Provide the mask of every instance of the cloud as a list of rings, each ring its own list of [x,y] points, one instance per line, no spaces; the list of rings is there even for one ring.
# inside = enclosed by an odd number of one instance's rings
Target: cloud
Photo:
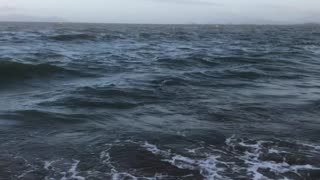
[[[171,3],[185,5],[203,5],[218,6],[222,6],[222,4],[220,3],[215,2],[206,0],[144,0],[146,1],[150,1],[162,3]]]
[[[45,17],[32,16],[21,14],[13,14],[9,15],[0,15],[0,21],[4,21],[19,22],[65,22],[67,21],[61,18],[57,17],[43,16]]]
[[[9,12],[15,10],[15,8],[6,6],[0,6],[0,12]]]
[[[16,11],[16,6],[12,3],[6,1],[2,1],[0,0],[0,13],[10,13]]]

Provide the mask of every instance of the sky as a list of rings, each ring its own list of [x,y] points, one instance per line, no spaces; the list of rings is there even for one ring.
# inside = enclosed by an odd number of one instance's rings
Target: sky
[[[55,21],[78,22],[124,23],[141,23],[164,24],[188,24],[190,23],[213,24],[292,24],[310,22],[320,22],[320,0],[0,0],[0,21],[6,20],[9,21]]]

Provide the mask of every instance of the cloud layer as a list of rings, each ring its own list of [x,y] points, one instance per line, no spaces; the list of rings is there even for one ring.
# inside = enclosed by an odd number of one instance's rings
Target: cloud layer
[[[258,0],[166,0],[89,0],[4,0],[0,0],[0,16],[7,17],[12,14],[18,14],[30,17],[58,17],[75,22],[95,22],[118,23],[213,23],[226,24],[231,23],[235,24],[248,23],[262,24],[267,23],[293,23],[316,22],[320,21],[320,0]]]
[[[183,5],[189,4],[194,5],[204,5],[221,6],[222,4],[223,3],[219,3],[212,1],[196,0],[145,0],[148,1],[152,1],[160,3],[171,3]]]

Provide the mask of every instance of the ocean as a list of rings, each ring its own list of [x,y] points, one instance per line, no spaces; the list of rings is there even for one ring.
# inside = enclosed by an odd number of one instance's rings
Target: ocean
[[[320,26],[311,25],[151,25],[46,23],[1,23],[0,24],[0,180],[111,180],[217,180],[316,179],[320,179]]]

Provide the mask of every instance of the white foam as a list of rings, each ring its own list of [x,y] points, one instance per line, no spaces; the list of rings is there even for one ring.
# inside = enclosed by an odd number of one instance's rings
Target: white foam
[[[196,154],[196,152],[202,149],[203,149],[203,147],[199,147],[199,148],[190,149],[186,148],[184,149],[188,151],[187,152],[191,153]]]
[[[74,163],[73,163],[71,168],[70,168],[69,172],[73,174],[72,175],[71,178],[74,179],[81,180],[85,180],[85,178],[80,176],[77,176],[78,172],[77,171],[78,164],[81,162],[77,160],[74,160]]]
[[[231,143],[235,137],[235,135],[232,135],[232,136],[226,139],[225,142],[226,145],[232,145],[232,143]]]
[[[137,144],[137,142],[131,140],[127,140],[123,141],[118,140],[114,142],[116,143],[114,144],[107,144],[107,146],[106,150],[102,151],[100,154],[100,160],[102,164],[106,165],[110,168],[110,172],[109,174],[112,180],[122,180],[126,179],[135,180],[139,179],[152,180],[156,180],[168,177],[168,176],[160,174],[155,174],[155,176],[151,177],[137,177],[133,175],[128,172],[119,172],[116,168],[112,163],[111,160],[111,156],[109,152],[114,145],[123,145],[122,142],[129,143]],[[165,153],[163,152],[155,146],[146,142],[145,144],[142,144],[151,151],[155,153]]]
[[[307,147],[312,148],[315,150],[320,150],[320,146],[311,144],[301,143],[302,145]]]
[[[145,143],[141,145],[143,147],[148,151],[154,154],[163,155],[161,156],[169,157],[171,154],[170,149],[169,151],[161,150],[155,145],[151,144],[147,142],[143,142]]]
[[[28,160],[22,157],[18,156],[14,157],[16,159],[21,159],[23,160],[25,164],[27,169],[25,171],[24,170],[22,174],[17,176],[18,179],[19,177],[19,179],[24,177],[28,174],[34,172],[37,168],[33,166],[33,165],[28,162]]]
[[[282,152],[283,152],[285,151],[280,151],[273,148],[268,149],[268,152],[271,153],[278,154]]]
[[[174,155],[176,156],[170,157],[172,158],[168,160],[164,160],[166,161],[177,167],[181,169],[188,169],[195,170],[196,168],[196,161],[190,158],[179,155]]]
[[[56,162],[57,161],[45,161],[44,164],[44,169],[49,170],[51,169],[49,168],[53,168],[52,165],[52,164]]]
[[[185,132],[181,131],[177,131],[177,135],[181,136],[186,137],[186,136]]]
[[[185,147],[183,153],[173,152],[170,149],[147,142],[137,142],[129,140],[123,141],[119,140],[105,146],[105,150],[100,153],[100,162],[109,172],[100,172],[94,175],[99,176],[99,173],[106,175],[111,179],[116,180],[131,179],[129,180],[143,179],[150,180],[184,178],[184,177],[176,177],[160,174],[156,174],[151,177],[140,177],[129,171],[119,170],[112,160],[110,152],[113,146],[124,146],[127,144],[132,144],[139,145],[149,152],[156,155],[163,161],[170,163],[171,165],[181,169],[185,169],[199,172],[206,180],[220,180],[231,179],[236,177],[243,178],[249,178],[255,180],[269,180],[268,174],[260,170],[265,170],[280,176],[285,180],[289,178],[284,177],[284,174],[289,172],[302,176],[301,172],[307,170],[320,170],[320,167],[309,164],[295,165],[291,165],[285,162],[285,159],[281,162],[268,161],[262,156],[272,154],[277,154],[281,157],[285,153],[291,153],[282,150],[287,148],[285,147],[281,147],[281,143],[261,140],[243,140],[233,136],[225,140],[225,146],[204,145],[205,143],[199,145],[199,143],[192,145],[192,147]],[[77,169],[80,161],[75,160],[70,168],[61,180],[84,180],[85,178],[78,175]],[[319,152],[316,145],[302,144],[300,142],[299,146],[311,152],[315,151]],[[52,167],[57,164],[52,161],[45,161],[44,169],[57,171]],[[185,177],[192,176],[192,174]]]
[[[34,170],[28,170],[26,171],[20,175],[16,177],[18,177],[18,179],[24,178],[23,177],[32,172],[34,172]]]
[[[157,154],[161,152],[160,148],[159,150],[156,145],[153,145],[147,142],[145,142],[143,146],[144,147],[149,151],[153,153],[153,154]]]
[[[285,162],[278,162],[263,160],[260,159],[261,155],[268,153],[276,153],[274,154],[287,153],[284,151],[280,151],[272,147],[268,147],[267,152],[265,147],[263,147],[263,143],[273,143],[270,141],[251,141],[255,144],[249,143],[251,144],[247,143],[240,139],[240,142],[236,140],[234,136],[227,139],[226,144],[230,147],[241,146],[249,149],[242,154],[239,154],[238,157],[241,161],[242,159],[248,167],[247,168],[248,175],[251,175],[254,180],[259,180],[264,179],[268,180],[269,178],[259,172],[259,169],[266,169],[277,174],[281,174],[291,172],[301,175],[297,172],[300,170],[320,170],[320,167],[316,167],[308,164],[302,165],[290,165],[284,161]],[[315,150],[317,146],[309,145],[304,144],[304,146],[313,147]]]
[[[200,161],[199,164],[201,168],[201,174],[205,176],[206,178],[211,180],[219,178],[220,179],[224,178],[220,175],[219,174],[220,172],[224,172],[224,169],[222,168],[217,167],[218,161],[219,163],[218,158],[220,157],[211,155],[212,156],[207,157],[207,159],[203,160]]]
[[[73,160],[73,162],[70,169],[69,168],[68,173],[72,174],[68,177],[66,177],[66,172],[65,175],[60,179],[63,180],[85,180],[85,177],[79,176],[78,175],[77,169],[80,162],[79,160]]]
[[[112,176],[112,180],[119,180],[128,179],[129,178],[133,180],[137,180],[138,178],[128,173],[124,172],[122,173],[114,173]]]
[[[169,162],[171,164],[181,169],[198,170],[199,170],[201,175],[203,175],[206,179],[210,180],[219,179],[227,179],[218,173],[224,172],[224,169],[217,166],[219,162],[218,158],[220,158],[221,157],[213,155],[212,154],[208,155],[206,155],[206,157],[201,159],[197,159],[180,155],[175,153],[171,153],[170,149],[166,151],[165,150],[161,150],[155,145],[146,142],[141,146],[144,147],[150,152],[154,154],[161,155],[164,157],[163,161]],[[198,149],[202,149],[201,148],[197,148],[189,151],[194,152]]]

